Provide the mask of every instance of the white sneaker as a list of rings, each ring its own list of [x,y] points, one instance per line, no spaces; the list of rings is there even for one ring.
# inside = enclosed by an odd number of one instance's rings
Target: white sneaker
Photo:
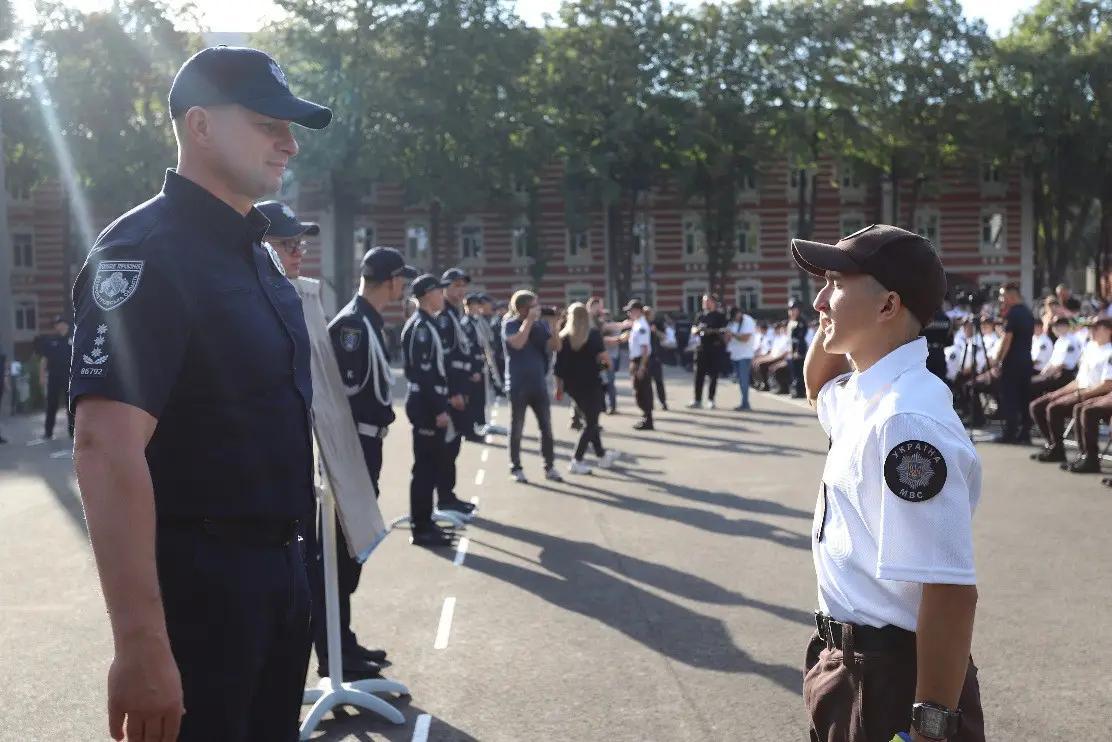
[[[509,434],[506,428],[502,426],[494,424],[488,424],[486,427],[486,434],[503,436]]]
[[[563,478],[556,469],[554,466],[545,470],[545,476],[547,480],[557,482],[564,482]]]
[[[523,469],[519,468],[511,469],[510,475],[516,482],[521,483],[529,483],[524,473]]]
[[[603,457],[599,458],[597,463],[600,468],[609,469],[620,459],[621,455],[620,453],[614,450],[608,450]]]
[[[713,400],[709,400],[704,403],[703,407],[708,410],[717,408]]]
[[[591,466],[584,461],[580,460],[572,460],[569,466],[569,473],[576,475],[586,474],[590,474],[592,470]]]
[[[685,406],[690,409],[695,409],[700,407],[701,403],[696,400],[692,400]]]

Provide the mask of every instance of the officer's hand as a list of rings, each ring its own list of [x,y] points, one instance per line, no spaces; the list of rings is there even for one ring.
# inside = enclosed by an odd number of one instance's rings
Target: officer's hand
[[[181,719],[184,713],[183,692],[179,670],[169,646],[167,637],[124,640],[118,647],[108,675],[108,704],[110,735],[117,740],[124,740],[126,716],[126,737],[129,742],[173,742],[177,740]]]
[[[530,308],[528,313],[527,318],[531,321],[535,322],[539,320],[541,316],[541,308],[539,305],[535,305]]]
[[[470,376],[472,383],[476,383],[480,381],[482,377],[480,373],[475,373]]]
[[[436,418],[435,423],[437,428],[445,428],[449,425],[450,419],[448,413],[444,412],[439,414]]]
[[[465,406],[465,402],[462,395],[457,394],[453,396],[449,399],[449,403],[455,410],[460,411],[464,410]]]

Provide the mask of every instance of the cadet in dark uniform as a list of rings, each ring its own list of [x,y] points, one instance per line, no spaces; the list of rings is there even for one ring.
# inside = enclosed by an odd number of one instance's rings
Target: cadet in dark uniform
[[[394,378],[383,332],[382,310],[402,298],[407,281],[418,276],[417,270],[406,264],[400,252],[390,247],[376,247],[366,253],[363,259],[359,292],[337,315],[328,327],[345,390],[348,396],[368,472],[377,498],[383,459],[383,440],[395,418],[391,393]],[[346,545],[337,540],[338,583],[341,639],[344,654],[343,665],[346,674],[351,661],[353,669],[385,660],[386,654],[383,650],[370,650],[360,646],[350,627],[351,614],[350,597],[359,585],[362,564],[349,555]],[[327,634],[325,620],[315,622],[314,639],[322,676],[327,675]],[[378,669],[373,664],[366,670],[373,672]]]
[[[459,268],[446,270],[441,278],[444,288],[444,309],[435,317],[445,355],[445,366],[448,376],[449,412],[456,435],[447,442],[447,456],[437,484],[438,502],[441,508],[469,515],[474,509],[473,504],[460,501],[456,492],[456,464],[463,438],[481,443],[483,439],[475,434],[467,406],[467,402],[481,376],[475,361],[473,339],[461,324],[463,299],[470,277]]]
[[[2,349],[0,349],[0,414],[2,414],[2,405],[5,391],[9,376],[9,370],[7,358]],[[6,444],[7,440],[0,434],[0,445]]]
[[[201,51],[179,70],[168,100],[180,151],[177,171],[168,171],[162,193],[119,218],[99,236],[73,286],[76,323],[70,393],[76,416],[75,466],[114,638],[115,655],[108,681],[109,725],[113,738],[128,740],[197,742],[296,741],[309,648],[309,591],[303,555],[297,540],[299,521],[312,516],[314,484],[310,419],[312,396],[309,341],[299,296],[261,241],[269,223],[252,203],[279,188],[287,161],[299,152],[288,122],[319,129],[331,122],[330,110],[292,96],[279,65],[257,50],[220,47]]]
[[[466,295],[465,299],[466,313],[459,322],[471,344],[473,365],[479,378],[473,383],[470,395],[467,400],[468,431],[468,439],[477,442],[483,442],[483,436],[486,431],[486,393],[488,366],[493,363],[493,358],[488,321],[482,310],[485,295],[477,292]]]
[[[60,404],[65,398],[68,384],[72,347],[69,322],[63,316],[57,316],[53,324],[54,333],[39,336],[34,343],[35,350],[41,357],[40,379],[45,396],[46,409],[45,413],[44,440],[51,440],[53,436],[57,412]],[[71,438],[73,434],[73,417],[67,406],[68,427]]]
[[[423,546],[452,546],[452,535],[433,523],[433,491],[437,486],[441,471],[450,463],[447,436],[457,437],[449,415],[449,395],[446,356],[434,318],[444,308],[443,289],[446,284],[432,275],[424,274],[414,281],[411,292],[418,303],[418,310],[412,314],[402,330],[401,339],[408,389],[406,400],[406,414],[413,426],[413,448],[414,458],[410,491],[412,531],[411,543]]]
[[[808,339],[809,329],[807,322],[801,318],[802,304],[799,300],[792,300],[789,305],[789,336],[791,342],[789,360],[791,394],[793,398],[806,398],[806,393],[804,383],[803,368],[809,345]]]

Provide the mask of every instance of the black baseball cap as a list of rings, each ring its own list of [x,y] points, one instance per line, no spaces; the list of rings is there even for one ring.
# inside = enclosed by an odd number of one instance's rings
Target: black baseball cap
[[[797,239],[791,241],[793,258],[798,265],[813,276],[824,278],[828,270],[844,274],[867,274],[872,276],[885,288],[898,294],[903,303],[924,326],[929,324],[945,298],[947,283],[943,266],[932,244],[922,236],[890,225],[869,226],[843,238],[833,245]]]
[[[272,200],[256,204],[256,208],[268,219],[270,223],[265,236],[280,239],[285,239],[306,236],[317,236],[320,232],[319,224],[308,222],[301,222],[289,206],[281,202]]]
[[[623,311],[628,312],[632,310],[643,310],[644,306],[641,300],[637,299],[632,299],[627,302],[627,304],[623,307]]]
[[[296,123],[309,129],[323,129],[332,121],[332,111],[326,107],[294,96],[290,90],[285,74],[275,60],[263,52],[255,49],[240,47],[217,46],[204,49],[185,62],[174,79],[169,96],[171,117],[177,119],[194,106],[241,105],[257,113],[277,119]]]
[[[390,247],[374,247],[366,252],[362,260],[361,275],[374,281],[383,282],[399,276],[414,280],[418,275],[417,269],[406,264],[405,260],[400,251]]]
[[[442,289],[450,285],[450,282],[446,282],[431,274],[423,274],[414,280],[412,287],[412,294],[415,298],[419,298],[423,296],[428,292],[435,289]]]
[[[451,268],[442,273],[441,280],[449,284],[457,280],[461,280],[469,284],[471,280],[470,276],[465,273],[461,268]]]

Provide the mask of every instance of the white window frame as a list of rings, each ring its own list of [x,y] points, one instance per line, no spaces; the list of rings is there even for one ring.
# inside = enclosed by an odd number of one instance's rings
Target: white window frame
[[[752,314],[752,312],[760,309],[763,305],[762,282],[760,279],[742,279],[735,282],[735,306],[741,308],[743,312]],[[744,306],[742,300],[742,296],[752,294],[755,298],[755,302],[753,306]]]
[[[369,206],[378,204],[379,199],[379,189],[377,183],[370,183],[367,187],[367,192],[361,195],[360,200],[360,204]]]
[[[744,262],[759,259],[761,252],[761,224],[759,214],[755,212],[743,211],[736,215],[733,244],[735,257],[738,261]],[[749,228],[746,232],[746,252],[738,251],[738,237],[741,232],[740,227],[741,223],[747,223]]]
[[[639,241],[642,251],[638,252],[631,247],[631,253],[634,264],[641,265],[646,258],[651,262],[655,259],[655,221],[652,215],[641,211],[635,217],[633,228],[634,237]]]
[[[513,220],[510,230],[511,262],[515,265],[529,265],[533,259],[527,254],[529,231],[532,226],[528,216],[520,215]]]
[[[758,203],[760,199],[760,178],[757,171],[742,173],[741,182],[738,191],[739,200],[743,203]]]
[[[431,265],[430,225],[427,219],[410,219],[405,223],[404,244],[404,251],[407,261],[415,266],[424,267]],[[415,246],[411,246],[411,240],[416,238],[410,233],[415,230],[422,230],[424,234],[424,248],[422,249],[419,243]]]
[[[854,163],[846,161],[840,161],[837,168],[838,177],[837,182],[842,202],[859,202],[864,200],[865,194],[865,187],[857,167]]]
[[[571,303],[578,301],[585,303],[592,295],[592,288],[591,284],[580,282],[565,284],[564,290],[565,306],[570,306]]]
[[[800,168],[789,167],[785,181],[788,201],[792,203],[798,203],[799,198],[797,176]],[[816,175],[815,168],[805,168],[805,174],[806,182],[805,193],[810,194],[812,191],[812,182]]]
[[[1006,207],[996,206],[987,206],[982,208],[980,216],[978,233],[979,239],[979,248],[982,255],[1006,255],[1008,243],[1007,220],[1008,216]],[[986,220],[995,215],[1000,215],[1000,224],[995,246],[991,241],[985,241]]]
[[[710,292],[706,281],[698,280],[688,280],[683,284],[682,305],[684,313],[689,314],[692,318],[702,311],[702,297]],[[694,296],[693,311],[689,311],[689,300]]]
[[[371,221],[356,220],[353,235],[352,247],[354,266],[354,276],[360,275],[362,260],[366,252],[376,246],[378,235],[377,225]],[[370,234],[370,239],[366,239],[368,230]]]
[[[10,234],[12,251],[12,270],[20,272],[34,270],[36,265],[36,236],[33,229],[22,227],[18,227],[10,230]],[[17,243],[17,237],[28,237],[30,242],[29,251],[30,261],[26,264],[22,264],[17,260],[20,253]]]
[[[982,195],[999,197],[1005,195],[1007,191],[1007,176],[1004,164],[988,158],[982,158],[978,174]]]
[[[16,177],[9,171],[5,185],[9,200],[14,203],[21,204],[25,204],[31,202],[31,196],[32,188],[22,183],[18,182]]]
[[[33,340],[38,334],[38,328],[41,322],[38,297],[34,295],[19,295],[12,298],[13,314],[12,318],[14,331],[14,340],[20,342]],[[34,313],[32,327],[19,327],[22,323],[16,319],[28,305]]]
[[[797,238],[799,230],[799,221],[798,212],[794,209],[787,215],[787,252],[790,258],[792,256],[791,243],[793,239]]]
[[[863,212],[854,210],[841,212],[839,216],[839,223],[840,235],[843,237],[855,233],[869,225],[865,220]],[[854,225],[847,225],[847,221],[852,221],[860,226],[851,229]]]
[[[706,233],[702,215],[694,211],[688,211],[683,214],[681,222],[681,254],[684,260],[697,260],[706,258]],[[689,225],[693,235],[694,244],[692,251],[688,250]]]
[[[573,264],[579,264],[591,262],[591,238],[590,227],[588,226],[581,230],[573,231],[570,227],[565,229],[565,256],[568,263]],[[575,250],[574,255],[572,249],[573,241],[579,238],[583,238],[583,245]]]
[[[462,264],[471,265],[481,264],[485,262],[486,249],[485,242],[485,229],[482,218],[477,216],[468,216],[456,226],[457,254]],[[475,247],[473,254],[468,255],[465,250],[468,238],[464,230],[478,230],[471,234],[472,242]],[[477,234],[477,242],[473,237]]]
[[[942,219],[941,212],[937,207],[929,206],[923,206],[916,209],[914,222],[915,232],[929,240],[940,255],[942,251]],[[933,222],[934,237],[929,234],[930,230],[925,228],[925,224],[928,220]]]

